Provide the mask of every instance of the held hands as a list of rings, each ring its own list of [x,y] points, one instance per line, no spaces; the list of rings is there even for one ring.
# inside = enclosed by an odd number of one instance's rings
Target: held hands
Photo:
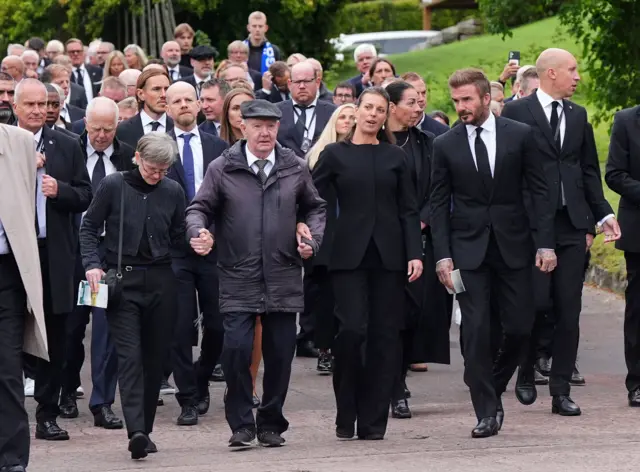
[[[98,293],[99,289],[99,283],[103,278],[105,274],[103,270],[99,268],[95,268],[90,270],[86,272],[86,278],[90,285],[92,293]]]
[[[549,273],[553,271],[557,265],[557,260],[555,252],[553,249],[538,249],[536,255],[536,266],[544,273]]]
[[[446,287],[452,291],[454,291],[453,283],[451,277],[451,273],[454,269],[454,265],[452,259],[448,258],[440,261],[436,264],[436,271],[439,281]]]
[[[45,174],[42,180],[42,192],[45,197],[52,198],[56,198],[58,194],[58,187],[57,180],[49,175]]]
[[[369,72],[367,72],[362,76],[361,83],[365,86],[367,86],[370,82],[370,77]]]
[[[212,234],[205,228],[201,228],[199,231],[199,236],[194,238],[190,238],[190,245],[196,254],[203,256],[205,256],[210,253],[214,244],[214,238]]]
[[[615,217],[611,217],[605,221],[602,225],[602,229],[605,235],[604,243],[606,243],[618,240],[621,236],[621,231],[618,223]]]
[[[423,266],[422,261],[418,259],[415,259],[408,262],[408,273],[409,279],[407,280],[411,283],[418,279],[421,275],[423,271]]]
[[[308,240],[312,240],[312,236],[308,227],[305,223],[298,223],[296,227],[296,238],[298,245],[297,249],[300,255],[303,259],[307,259],[313,256],[313,248],[309,245],[303,242],[303,238]]]

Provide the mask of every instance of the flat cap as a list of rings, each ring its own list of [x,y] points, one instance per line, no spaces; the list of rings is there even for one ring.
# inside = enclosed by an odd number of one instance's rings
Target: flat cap
[[[210,58],[214,58],[218,56],[218,51],[214,48],[210,46],[206,45],[200,45],[193,47],[189,54],[190,58],[197,60],[200,60]]]
[[[280,120],[282,116],[280,109],[274,104],[268,101],[261,99],[256,99],[241,103],[241,115],[243,119],[252,119],[250,118]]]

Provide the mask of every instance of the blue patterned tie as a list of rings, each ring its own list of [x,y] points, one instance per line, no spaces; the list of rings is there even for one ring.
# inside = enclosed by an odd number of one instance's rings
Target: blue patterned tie
[[[194,159],[192,149],[190,144],[190,140],[194,135],[191,133],[185,133],[181,135],[184,140],[183,157],[182,155],[184,172],[186,183],[186,195],[189,202],[195,197],[195,180]]]

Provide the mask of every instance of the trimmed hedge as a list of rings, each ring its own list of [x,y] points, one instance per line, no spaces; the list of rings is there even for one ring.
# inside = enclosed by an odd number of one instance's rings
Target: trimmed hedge
[[[419,0],[375,0],[348,4],[337,14],[335,29],[336,33],[349,34],[388,31],[411,30],[422,30],[422,8]],[[432,16],[432,29],[439,30],[451,26],[468,17],[473,15],[474,10],[435,10]]]

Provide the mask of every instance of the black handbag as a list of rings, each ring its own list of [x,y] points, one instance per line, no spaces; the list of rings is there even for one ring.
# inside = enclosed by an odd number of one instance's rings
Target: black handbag
[[[123,236],[124,206],[124,176],[122,179],[120,195],[119,233],[118,242],[117,265],[117,269],[109,269],[103,278],[103,282],[108,286],[108,307],[111,308],[119,305],[122,295],[122,258]]]

